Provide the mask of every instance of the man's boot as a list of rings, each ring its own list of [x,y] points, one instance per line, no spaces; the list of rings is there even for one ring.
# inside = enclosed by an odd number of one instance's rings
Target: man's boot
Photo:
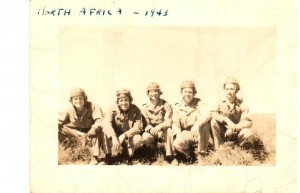
[[[92,158],[90,162],[89,161],[89,165],[97,165],[99,163],[97,157],[96,156],[92,156]]]

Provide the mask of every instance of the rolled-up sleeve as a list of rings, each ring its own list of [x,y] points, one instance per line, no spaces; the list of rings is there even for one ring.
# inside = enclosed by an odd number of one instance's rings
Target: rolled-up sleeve
[[[173,111],[172,106],[168,103],[166,103],[164,107],[165,111],[166,111],[164,117],[164,121],[158,125],[163,129],[161,130],[164,130],[171,127],[172,125],[172,119]]]
[[[67,111],[63,112],[59,112],[58,115],[58,128],[62,128],[64,124],[66,124],[70,122],[69,115]]]
[[[141,109],[142,117],[144,119],[143,123],[144,125],[142,126],[146,127],[149,123],[150,125],[150,120],[146,112],[147,112],[147,109],[144,105]]]
[[[251,128],[253,124],[251,117],[249,113],[249,110],[247,106],[243,104],[241,106],[241,118],[239,123],[237,125],[236,123],[236,127],[239,131],[240,130],[244,128]]]
[[[211,116],[209,106],[205,103],[204,103],[200,105],[198,109],[199,111],[199,127],[202,127],[203,125],[211,120]]]
[[[221,113],[220,108],[220,104],[218,103],[211,111],[211,118],[215,119],[216,120],[221,123],[224,122],[224,121],[226,118],[227,117],[222,114]]]
[[[103,131],[107,136],[109,138],[113,137],[111,136],[116,136],[115,130],[114,129],[112,125],[114,118],[115,114],[114,116],[114,110],[112,106],[108,112],[105,117],[103,121]]]
[[[91,126],[94,128],[99,129],[103,128],[102,124],[103,120],[103,114],[102,110],[99,106],[95,105],[93,105],[92,114],[93,120],[95,120],[95,123]]]
[[[177,110],[175,106],[174,112],[172,116],[172,132],[173,136],[181,133],[180,120],[178,113],[178,108]]]

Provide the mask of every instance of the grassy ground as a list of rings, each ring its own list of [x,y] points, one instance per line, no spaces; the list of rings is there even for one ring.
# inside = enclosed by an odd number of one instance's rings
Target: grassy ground
[[[211,147],[208,155],[204,157],[198,157],[194,155],[191,160],[186,160],[179,154],[180,161],[178,165],[219,165],[234,166],[232,165],[254,166],[275,165],[276,151],[276,119],[275,114],[253,114],[253,131],[257,137],[252,148],[242,149],[232,143],[225,143],[223,150],[214,151],[211,145]],[[91,158],[91,154],[88,148],[82,146],[81,143],[73,139],[69,139],[59,135],[58,156],[58,164],[64,165],[71,164],[88,164]],[[153,152],[146,148],[136,151],[135,156],[131,161],[125,155],[120,158],[112,160],[115,165],[168,165],[168,161],[165,161],[164,155],[163,144],[158,144],[158,151]]]

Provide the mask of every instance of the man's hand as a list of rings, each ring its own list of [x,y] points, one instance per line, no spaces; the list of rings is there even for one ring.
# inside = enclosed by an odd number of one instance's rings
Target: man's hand
[[[120,144],[122,144],[125,140],[126,136],[127,135],[124,134],[120,135],[118,139]]]
[[[230,128],[235,135],[238,131],[238,130],[236,126],[236,124],[233,124],[233,125],[226,127],[229,128]]]
[[[150,130],[153,129],[153,126],[149,124],[148,124],[145,129],[145,133],[146,132],[150,133]]]
[[[156,136],[158,133],[159,132],[163,129],[159,126],[157,126],[153,128],[150,130],[150,133],[154,136]]]
[[[230,128],[228,128],[225,133],[225,137],[229,137],[228,138],[232,137],[233,134],[234,136],[234,133],[232,129]]]
[[[88,131],[87,136],[90,137],[95,137],[97,134],[97,128],[93,127]]]
[[[199,136],[199,128],[194,126],[191,128],[191,131],[192,135],[195,139],[195,137]]]
[[[226,122],[227,126],[230,126],[228,127],[235,125],[228,117],[224,120]]]
[[[114,153],[112,154],[116,154],[115,155],[119,153],[121,148],[121,146],[117,137],[116,136],[112,136],[112,150]]]

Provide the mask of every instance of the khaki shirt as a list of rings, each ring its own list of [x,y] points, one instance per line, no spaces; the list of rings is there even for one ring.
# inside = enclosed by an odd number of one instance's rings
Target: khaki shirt
[[[214,119],[220,122],[220,123],[224,122],[225,118],[228,117],[232,122],[236,124],[236,129],[248,128],[252,127],[252,120],[249,114],[249,110],[248,108],[241,99],[236,98],[236,100],[231,105],[229,101],[225,99],[219,102],[213,110],[211,114],[213,119]]]
[[[82,115],[79,117],[78,116],[75,109],[73,105],[68,109],[65,112],[59,113],[58,124],[60,128],[65,125],[66,126],[72,128],[74,128],[87,129],[92,127],[97,129],[102,127],[103,114],[101,108],[96,105],[91,103],[92,102],[87,102],[83,111]]]
[[[146,122],[144,126],[150,125],[154,127],[158,125],[164,130],[170,127],[171,127],[172,121],[171,116],[172,118],[173,109],[172,111],[172,106],[164,100],[162,99],[161,98],[156,106],[154,106],[150,101],[142,106],[142,113],[145,119],[145,123]]]
[[[175,104],[174,111],[172,119],[173,120],[172,129],[173,135],[175,135],[179,133],[183,130],[191,130],[192,127],[200,127],[202,126],[209,121],[211,117],[209,112],[208,105],[197,98],[194,98],[194,99],[190,105],[188,105],[183,101]]]
[[[130,106],[128,112],[125,113],[120,110],[117,104],[114,104],[110,109],[106,115],[103,124],[103,131],[108,137],[109,138],[113,136],[118,136],[124,133],[128,138],[132,138],[135,134],[140,134],[142,131],[143,124],[142,123],[142,115],[140,110],[136,105],[132,104]]]

